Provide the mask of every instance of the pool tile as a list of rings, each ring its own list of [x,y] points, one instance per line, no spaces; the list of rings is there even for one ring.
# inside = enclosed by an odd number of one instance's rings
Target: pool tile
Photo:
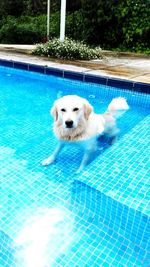
[[[28,70],[29,69],[29,65],[27,63],[19,62],[14,62],[14,68],[25,70]]]
[[[47,267],[68,267],[72,266],[79,267],[115,266],[122,267],[128,266],[141,267],[141,263],[147,262],[149,244],[147,240],[149,219],[148,212],[145,205],[148,198],[147,173],[148,165],[148,127],[150,120],[148,113],[145,113],[150,102],[147,94],[138,93],[134,95],[118,89],[95,84],[69,80],[39,75],[41,80],[36,85],[36,91],[33,85],[27,87],[27,72],[23,75],[23,71],[8,69],[7,75],[2,75],[3,87],[6,83],[6,79],[16,90],[7,87],[1,91],[2,109],[1,117],[3,124],[5,135],[0,135],[1,140],[0,155],[1,161],[0,165],[1,181],[1,203],[0,216],[3,233],[0,232],[0,260],[3,267],[16,267],[13,248],[15,242],[15,255],[20,258],[21,266],[25,260],[22,255],[27,255],[26,250],[35,248],[36,259],[42,252],[42,243],[45,239],[48,244],[44,253]],[[86,168],[81,174],[75,176],[75,170],[82,155],[76,148],[62,151],[58,160],[55,164],[44,168],[40,165],[41,160],[54,149],[56,142],[53,135],[51,121],[49,114],[50,106],[62,88],[65,81],[64,92],[80,93],[86,97],[95,96],[90,98],[94,106],[99,106],[99,99],[103,99],[102,106],[109,103],[110,98],[121,94],[127,98],[131,105],[131,111],[119,122],[124,131],[117,143],[110,147],[105,147]],[[37,73],[31,73],[31,80],[38,79]],[[49,90],[49,84],[54,85],[55,90]],[[137,109],[141,111],[140,116],[136,118]],[[20,244],[17,237],[21,235],[20,241],[25,242]],[[130,162],[130,168],[127,168],[127,162]],[[142,159],[139,153],[142,148]],[[63,75],[63,71],[58,73]],[[5,252],[8,246],[7,254]],[[54,208],[54,213],[51,213]]]
[[[0,59],[0,65],[2,66],[9,67],[13,67],[14,65],[13,61],[4,60]]]
[[[91,75],[86,73],[84,78],[85,82],[89,82],[94,83],[106,85],[107,83],[107,77],[103,77]]]
[[[68,71],[65,70],[64,73],[64,78],[67,78],[76,80],[83,81],[84,77],[84,75],[85,74],[76,72]]]
[[[29,64],[29,70],[32,71],[40,73],[43,73],[44,75],[44,70],[45,70],[44,66],[37,65],[33,64]]]
[[[46,67],[46,74],[49,75],[54,75],[59,77],[63,77],[63,75],[64,71],[60,69],[48,67]]]
[[[129,90],[132,90],[133,88],[133,82],[125,80],[121,80],[117,79],[113,78],[115,79],[111,78],[109,78],[107,82],[107,85],[110,86],[114,87],[121,88]]]
[[[136,82],[135,84],[134,82],[134,89],[138,92],[140,92],[150,94],[150,84],[140,83]]]

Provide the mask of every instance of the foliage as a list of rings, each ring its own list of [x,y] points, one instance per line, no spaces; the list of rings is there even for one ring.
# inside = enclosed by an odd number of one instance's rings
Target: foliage
[[[78,40],[94,46],[100,45],[103,49],[115,49],[123,51],[129,51],[149,53],[150,49],[150,0],[89,0],[77,0],[73,1],[67,1],[66,28],[66,36],[75,40]],[[0,42],[11,43],[17,42],[18,43],[31,43],[40,42],[46,38],[46,9],[47,1],[43,0],[0,0]],[[51,2],[50,29],[50,37],[58,37],[60,28],[60,0],[55,0]]]
[[[0,42],[3,43],[13,43],[26,44],[30,44],[42,41],[44,33],[46,35],[44,32],[44,27],[43,27],[45,23],[41,23],[42,19],[44,22],[45,18],[45,17],[40,16],[40,19],[38,18],[21,17],[18,19],[11,16],[6,17],[8,18],[2,20],[0,31]]]
[[[72,38],[76,40],[84,41],[87,42],[87,40],[84,35],[85,35],[83,24],[83,16],[81,11],[76,11],[72,13],[67,13],[66,20],[66,31],[67,37]]]
[[[47,0],[0,0],[0,18],[3,16],[8,16],[6,15],[18,17],[22,15],[33,15],[38,16],[36,15],[46,14],[47,8]],[[50,1],[51,8],[51,12],[53,13],[59,10],[60,10],[60,0],[53,0],[55,1]]]
[[[85,60],[101,58],[101,49],[99,48],[93,49],[88,46],[82,42],[71,40],[73,39],[66,38],[62,43],[59,39],[55,38],[44,44],[41,44],[37,45],[36,50],[35,48],[34,54],[39,55],[45,55],[53,58],[68,59],[80,59]]]
[[[46,31],[47,19],[46,15],[39,15],[37,16],[22,16],[18,18],[17,18],[13,16],[8,16],[0,21],[0,43],[6,43],[11,44],[15,43],[22,44],[31,44],[39,42],[44,42],[46,39],[46,35],[47,35]],[[59,12],[55,12],[55,13],[51,15],[50,26],[50,36],[53,37],[58,37],[59,33],[59,23],[60,25],[59,18]]]
[[[102,48],[107,49],[118,48],[126,50],[137,51],[142,51],[147,50],[150,45],[150,7],[150,0],[126,0],[122,1],[114,0],[105,1],[101,0],[82,0],[82,7],[81,11],[82,17],[82,29],[79,35],[84,36],[84,40],[88,43],[93,44],[100,44]]]
[[[122,17],[122,27],[123,43],[123,47],[127,49],[131,49],[133,51],[143,51],[148,49],[149,48],[150,50],[150,37],[149,39],[150,33],[150,2],[148,3],[147,1],[141,0],[126,0],[126,6],[124,3],[119,7],[118,12],[120,15],[120,20]]]
[[[23,14],[24,10],[26,9],[25,0],[0,0],[0,19],[2,16],[6,16],[9,15],[18,17],[19,16],[22,14]]]

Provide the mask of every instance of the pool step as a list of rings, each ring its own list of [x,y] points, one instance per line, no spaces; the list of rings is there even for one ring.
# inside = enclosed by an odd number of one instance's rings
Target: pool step
[[[82,218],[83,215],[86,218],[90,217],[92,221],[98,225],[98,222],[102,222],[114,232],[115,232],[132,242],[141,249],[142,249],[147,253],[150,249],[150,241],[149,237],[150,223],[150,217],[136,210],[118,202],[110,197],[109,197],[97,190],[90,187],[89,186],[78,181],[75,181],[74,184],[72,198],[72,205],[75,210],[79,210],[79,214]]]
[[[134,127],[130,132],[126,134],[112,146],[104,151],[90,164],[85,169],[80,175],[76,176],[76,181],[82,182],[88,186],[99,191],[109,197],[129,207],[141,212],[144,215],[148,215],[149,217],[150,212],[148,204],[149,202],[149,161],[150,149],[149,134],[150,116],[148,116]]]
[[[127,134],[122,137],[118,142],[108,149],[83,171],[81,175],[77,177],[74,183],[72,198],[73,205],[77,210],[77,206],[81,210],[84,217],[89,213],[92,221],[97,223],[102,221],[112,231],[118,234],[127,240],[133,243],[133,246],[144,252],[146,256],[150,248],[150,241],[149,237],[150,225],[150,220],[148,204],[149,200],[148,193],[149,188],[148,183],[149,179],[148,170],[148,163],[150,152],[148,130],[150,123],[150,116],[148,116],[137,125]],[[126,161],[130,165],[126,166]]]
[[[99,266],[106,267],[112,267],[116,266],[121,267],[145,267],[149,266],[149,256],[148,249],[144,249],[141,245],[140,242],[138,243],[135,242],[133,236],[131,240],[124,234],[124,230],[122,229],[119,230],[120,225],[116,223],[116,218],[113,224],[113,216],[108,218],[109,214],[108,215],[109,211],[105,210],[106,214],[102,212],[103,207],[100,208],[97,201],[97,209],[101,209],[101,213],[95,213],[95,210],[89,210],[89,208],[79,202],[79,194],[77,194],[76,202],[73,202],[73,210],[77,215],[78,213],[76,229],[77,233],[79,228],[84,230],[80,230],[80,234],[73,245],[73,249],[80,253],[80,248],[84,247],[83,257],[81,254],[81,259],[85,258],[84,262],[86,262],[88,267],[94,266],[99,267]],[[93,204],[94,209],[94,203],[90,201],[91,195],[90,193],[89,203]],[[96,193],[93,200],[99,196]],[[129,224],[127,226],[124,221],[124,226],[128,228]],[[83,264],[76,266],[85,266]],[[116,217],[116,214],[113,215]],[[85,226],[86,228],[84,232]],[[89,196],[89,189],[88,194]]]

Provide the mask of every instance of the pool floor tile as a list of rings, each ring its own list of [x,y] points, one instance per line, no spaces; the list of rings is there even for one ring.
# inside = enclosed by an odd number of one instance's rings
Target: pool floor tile
[[[0,267],[84,267],[108,267],[139,267],[147,263],[149,244],[147,239],[149,221],[147,201],[148,197],[148,157],[149,153],[148,140],[148,128],[150,120],[148,108],[150,101],[149,96],[141,93],[133,94],[127,91],[100,84],[88,83],[56,77],[2,67],[0,98],[1,103],[0,154]],[[74,94],[78,94],[88,99],[98,112],[104,112],[112,98],[122,95],[126,97],[131,109],[118,121],[121,132],[119,140],[112,146],[108,146],[105,139],[100,140],[99,148],[91,162],[80,175],[74,174],[82,157],[81,150],[75,147],[64,149],[56,162],[52,165],[45,168],[39,163],[51,153],[56,145],[57,141],[54,137],[52,127],[52,119],[49,115],[49,111],[55,99],[70,92]],[[43,72],[43,68],[36,67],[36,72]]]

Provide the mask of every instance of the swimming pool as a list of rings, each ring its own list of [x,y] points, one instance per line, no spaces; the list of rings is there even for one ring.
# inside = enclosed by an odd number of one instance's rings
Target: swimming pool
[[[150,122],[150,96],[145,93],[137,92],[94,83],[90,83],[30,72],[0,66],[0,82],[1,86],[0,95],[0,119],[1,123],[0,134],[0,184],[1,188],[0,215],[0,267],[49,267],[53,266],[70,267],[74,266],[78,267],[85,266],[90,267],[129,266],[149,266],[149,210],[148,203],[149,175],[148,171],[150,166],[149,158],[150,150],[148,133]],[[68,155],[68,148],[63,150],[56,163],[46,168],[40,166],[40,162],[54,149],[56,142],[52,130],[52,119],[49,115],[49,110],[54,100],[66,94],[77,94],[88,99],[94,107],[96,112],[103,112],[112,98],[118,96],[126,97],[131,109],[118,121],[121,131],[120,139],[113,146],[109,147],[105,143],[102,143],[93,160],[81,174],[75,174],[82,156],[80,149],[73,147]]]

